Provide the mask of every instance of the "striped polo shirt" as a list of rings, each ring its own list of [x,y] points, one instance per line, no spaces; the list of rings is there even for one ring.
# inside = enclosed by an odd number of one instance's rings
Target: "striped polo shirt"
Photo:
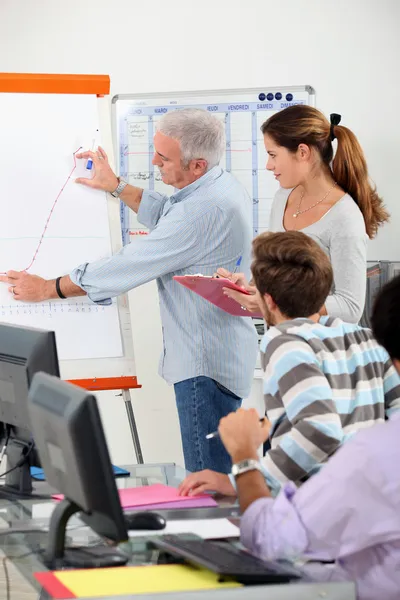
[[[282,484],[289,480],[293,481],[298,485],[317,471],[338,448],[358,431],[383,421],[400,408],[400,378],[387,353],[375,340],[370,330],[356,325],[342,322],[339,318],[321,317],[318,324],[309,319],[294,319],[270,328],[266,333],[261,344],[261,360],[264,371],[263,386],[266,414],[271,423],[270,441],[271,447],[262,460],[264,474],[273,493],[277,493]]]

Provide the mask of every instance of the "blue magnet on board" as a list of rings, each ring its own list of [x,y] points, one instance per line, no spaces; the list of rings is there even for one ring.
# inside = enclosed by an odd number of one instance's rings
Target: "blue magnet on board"
[[[293,94],[289,93],[287,94],[286,95],[286,99],[289,103],[290,102],[293,100]]]
[[[279,92],[275,94],[275,99],[277,100],[281,100],[282,98],[282,94]]]
[[[260,101],[264,101],[266,97],[267,96],[263,93],[260,93],[258,97]]]
[[[272,93],[268,93],[267,95],[267,99],[268,101],[272,101],[274,99],[274,95]]]

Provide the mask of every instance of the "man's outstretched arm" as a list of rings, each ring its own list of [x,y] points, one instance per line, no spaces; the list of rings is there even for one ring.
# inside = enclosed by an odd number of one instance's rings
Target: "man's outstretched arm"
[[[56,279],[47,280],[35,275],[31,275],[23,271],[21,272],[10,270],[6,275],[0,276],[0,282],[8,283],[10,286],[8,289],[13,295],[16,300],[20,299],[25,302],[40,302],[59,298],[56,286]],[[60,278],[59,283],[59,287],[60,291],[64,297],[74,297],[86,295],[86,292],[72,281],[69,275],[65,275]]]

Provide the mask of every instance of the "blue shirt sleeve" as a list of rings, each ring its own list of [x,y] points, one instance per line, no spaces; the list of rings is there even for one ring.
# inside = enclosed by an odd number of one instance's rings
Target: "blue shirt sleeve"
[[[102,303],[109,303],[111,298],[117,296],[152,280],[177,270],[184,269],[198,262],[200,258],[207,253],[207,243],[199,239],[198,230],[193,220],[187,219],[184,214],[177,212],[171,212],[158,221],[157,226],[146,236],[138,237],[115,255],[92,263],[85,263],[74,269],[70,275],[71,280],[85,291],[92,301]],[[202,227],[211,230],[216,217],[211,211],[202,217]],[[154,223],[156,216],[156,210],[150,215]]]
[[[150,230],[155,228],[163,212],[164,206],[169,199],[168,196],[152,191],[147,190],[143,190],[142,197],[137,215],[138,221]]]

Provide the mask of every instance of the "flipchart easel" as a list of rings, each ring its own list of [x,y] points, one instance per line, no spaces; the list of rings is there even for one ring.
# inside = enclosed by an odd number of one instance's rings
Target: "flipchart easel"
[[[131,400],[131,390],[141,388],[134,373],[134,359],[128,299],[126,295],[121,295],[117,301],[123,351],[123,357],[107,359],[108,358],[60,361],[61,376],[76,385],[91,391],[103,391],[120,390],[125,405],[137,462],[143,464],[143,457]],[[75,75],[0,73],[0,95],[5,93],[22,94],[77,94],[81,95],[92,94],[98,98],[97,102],[102,141],[112,164],[113,159],[110,112],[106,97],[110,91],[110,78],[106,75]],[[117,252],[122,246],[119,212],[119,203],[108,196],[108,212],[110,227],[112,252]]]

